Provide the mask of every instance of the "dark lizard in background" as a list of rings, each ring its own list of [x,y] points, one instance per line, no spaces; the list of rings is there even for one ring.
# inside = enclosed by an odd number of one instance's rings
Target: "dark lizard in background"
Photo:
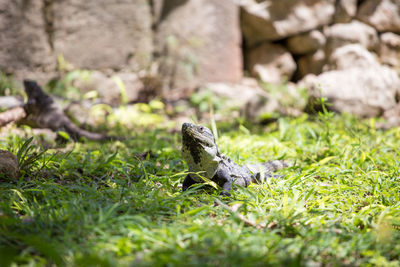
[[[264,179],[275,176],[270,173],[288,166],[285,162],[278,160],[270,161],[265,163],[251,164],[240,166],[227,157],[220,153],[216,144],[215,138],[210,129],[206,127],[185,122],[182,126],[182,155],[189,167],[189,173],[184,180],[182,187],[183,191],[187,190],[191,185],[204,182],[203,177],[212,181],[222,187],[222,195],[230,196],[233,184],[235,184],[246,187],[251,183],[258,183],[261,179],[261,172],[264,172]]]
[[[47,95],[35,81],[31,80],[24,80],[24,85],[28,98],[28,100],[24,107],[27,117],[23,119],[23,123],[27,124],[33,127],[48,128],[54,131],[65,131],[70,135],[72,139],[77,140],[81,137],[84,137],[90,140],[101,141],[110,139],[111,138],[103,134],[95,133],[84,130],[80,128],[71,121],[58,106],[51,96]]]

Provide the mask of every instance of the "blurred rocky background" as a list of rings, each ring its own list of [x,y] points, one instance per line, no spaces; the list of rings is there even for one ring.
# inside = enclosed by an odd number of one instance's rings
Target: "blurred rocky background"
[[[267,119],[274,113],[293,115],[299,115],[313,99],[324,97],[328,99],[330,109],[340,112],[348,112],[363,117],[385,116],[394,125],[398,124],[400,81],[400,0],[142,0],[0,0],[0,72],[18,81],[28,78],[36,80],[57,93],[65,93],[66,89],[76,89],[77,94],[95,95],[105,104],[113,106],[129,103],[148,102],[158,98],[178,108],[185,99],[196,104],[216,102],[220,100],[255,121]]]

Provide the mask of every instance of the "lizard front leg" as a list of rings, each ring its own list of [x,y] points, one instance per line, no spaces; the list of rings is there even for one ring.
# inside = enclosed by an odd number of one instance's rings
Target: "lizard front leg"
[[[227,171],[221,168],[219,168],[213,178],[212,181],[216,182],[218,185],[222,187],[222,190],[221,195],[227,196],[231,196],[232,195],[228,192],[232,191],[233,178],[232,180],[232,178]]]
[[[182,191],[186,191],[188,188],[194,184],[198,183],[197,182],[193,180],[189,174],[185,177],[185,178],[182,185]]]

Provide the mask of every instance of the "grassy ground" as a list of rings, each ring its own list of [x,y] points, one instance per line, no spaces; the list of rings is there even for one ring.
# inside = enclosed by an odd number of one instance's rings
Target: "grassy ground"
[[[239,163],[284,158],[294,166],[280,172],[286,177],[246,188],[237,188],[232,198],[221,198],[216,190],[193,189],[182,194],[180,187],[187,168],[180,155],[180,133],[172,134],[165,129],[155,129],[132,135],[128,140],[101,144],[89,142],[67,144],[64,148],[50,149],[40,156],[38,147],[34,145],[21,160],[26,163],[19,181],[0,183],[0,266],[14,265],[137,266],[290,266],[307,265],[311,266],[358,265],[400,266],[400,179],[399,166],[400,128],[384,132],[374,129],[373,121],[360,121],[351,117],[323,115],[315,118],[282,119],[265,129],[220,125],[218,142],[221,151]],[[17,153],[26,139],[10,135],[1,141],[0,148]]]

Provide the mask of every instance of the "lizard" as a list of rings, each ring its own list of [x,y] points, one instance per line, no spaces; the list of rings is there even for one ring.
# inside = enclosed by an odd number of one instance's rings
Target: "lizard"
[[[260,181],[262,176],[261,172],[264,172],[264,179],[271,177],[282,177],[277,175],[272,175],[272,172],[287,167],[286,162],[279,160],[274,160],[263,163],[249,164],[241,166],[237,164],[228,157],[219,152],[214,135],[209,128],[201,125],[197,125],[190,123],[183,123],[182,128],[182,156],[189,168],[189,173],[185,178],[182,185],[182,190],[185,191],[193,184],[205,182],[204,178],[208,179],[214,182],[222,188],[221,195],[230,196],[233,184],[235,184],[246,187],[251,183],[256,183]]]
[[[31,80],[24,80],[25,91],[28,97],[28,102],[23,106],[27,115],[23,122],[34,127],[45,128],[49,128],[54,131],[66,131],[74,140],[78,140],[80,137],[84,137],[90,140],[101,141],[110,139],[110,137],[103,134],[90,132],[80,128],[71,121],[58,106],[51,96],[47,95],[35,81]]]

